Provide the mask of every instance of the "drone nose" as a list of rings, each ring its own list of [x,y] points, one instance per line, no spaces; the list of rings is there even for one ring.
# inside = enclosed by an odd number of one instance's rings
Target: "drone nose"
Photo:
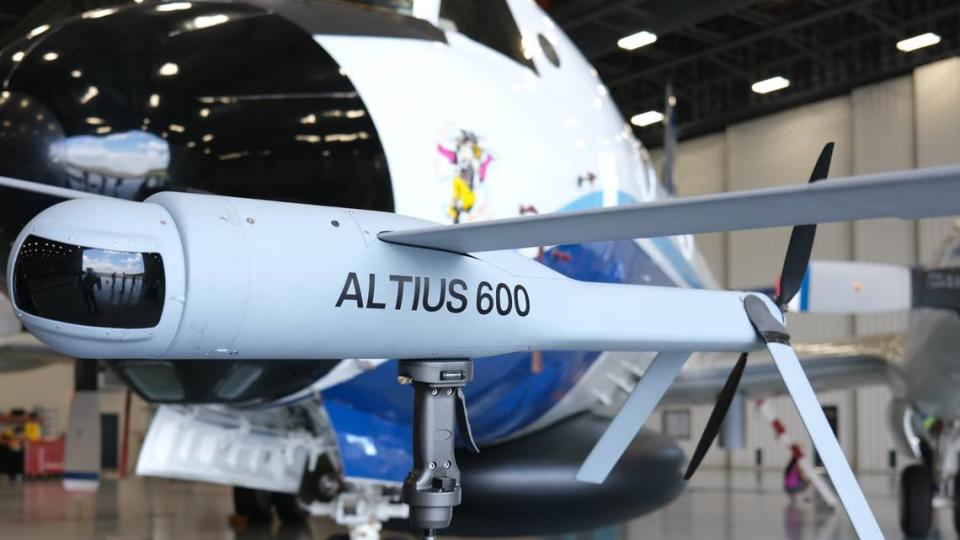
[[[158,205],[88,195],[51,206],[29,221],[12,245],[6,279],[15,313],[26,329],[43,342],[62,354],[79,358],[137,358],[153,356],[168,347],[180,323],[185,285],[183,249],[174,220],[166,210]]]

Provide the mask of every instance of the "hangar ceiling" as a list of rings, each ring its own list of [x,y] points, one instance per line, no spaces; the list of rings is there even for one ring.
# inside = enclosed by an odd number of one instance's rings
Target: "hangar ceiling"
[[[909,72],[916,66],[960,53],[960,1],[947,0],[538,0],[578,45],[599,72],[626,118],[646,111],[663,109],[665,85],[670,81],[677,97],[676,119],[680,140],[723,129],[728,124],[839,94],[868,83]],[[0,45],[57,16],[125,3],[130,0],[4,0],[0,5]],[[908,53],[894,47],[900,39],[931,31],[942,37],[940,44]],[[617,39],[642,30],[657,34],[657,42],[631,51],[618,48]],[[751,92],[752,83],[777,75],[790,79],[789,88],[763,95]],[[649,148],[662,145],[662,126],[658,123],[645,127],[635,127],[636,134]]]
[[[596,67],[625,116],[663,108],[665,83],[671,81],[677,98],[676,120],[681,140],[719,130],[728,124],[843,93],[871,82],[909,72],[916,66],[960,53],[960,3],[955,0],[545,0],[541,1]],[[943,38],[938,45],[904,53],[896,48],[898,40],[931,31]],[[657,42],[628,52],[617,46],[617,39],[642,30],[657,34]],[[789,88],[763,95],[751,91],[752,83],[778,75],[791,80]],[[649,147],[661,146],[663,129],[659,123],[643,128],[635,127],[636,134]]]

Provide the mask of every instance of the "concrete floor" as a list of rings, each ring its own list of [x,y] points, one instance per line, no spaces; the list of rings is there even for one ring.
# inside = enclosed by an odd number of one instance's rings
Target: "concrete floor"
[[[307,527],[231,530],[227,519],[233,508],[229,488],[183,482],[138,478],[124,481],[105,481],[97,494],[66,494],[58,481],[32,481],[17,485],[0,480],[0,539],[19,539],[190,540],[194,539],[249,540],[272,538],[291,540],[324,539],[340,530],[323,519],[312,519]],[[854,539],[855,535],[844,514],[816,508],[812,501],[802,501],[792,507],[779,487],[780,475],[775,473],[759,474],[746,472],[729,474],[704,470],[699,473],[686,493],[665,509],[614,528],[593,534],[566,535],[563,540],[607,539],[614,537],[625,539],[703,540],[798,539],[825,540]],[[899,538],[895,477],[891,475],[868,475],[860,479],[887,538]],[[947,509],[937,512],[938,531],[930,538],[947,539],[958,538],[952,527],[952,512]]]

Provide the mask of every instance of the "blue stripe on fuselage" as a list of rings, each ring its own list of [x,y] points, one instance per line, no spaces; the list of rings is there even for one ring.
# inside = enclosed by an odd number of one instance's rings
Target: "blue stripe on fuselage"
[[[410,452],[412,409],[412,389],[396,383],[397,363],[391,360],[366,373],[323,392],[327,410],[338,438],[346,476],[401,482],[413,462]],[[562,352],[548,351],[542,353],[542,361],[538,367],[531,353],[517,353],[479,359],[475,362],[474,379],[465,389],[474,436],[481,445],[503,438],[533,422],[557,404],[570,390],[598,356],[599,352]],[[545,251],[542,262],[560,273],[582,281],[616,283],[634,283],[669,286],[677,285],[634,240],[559,246]],[[701,282],[687,277],[696,273],[671,240],[664,238],[654,242],[662,255],[690,285]],[[599,193],[593,193],[569,204],[564,211],[598,206],[603,202]],[[620,199],[624,205],[632,200],[623,195]]]

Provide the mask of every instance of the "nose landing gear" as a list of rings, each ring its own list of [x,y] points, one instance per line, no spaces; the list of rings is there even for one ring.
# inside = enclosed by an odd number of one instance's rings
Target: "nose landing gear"
[[[932,508],[934,489],[934,482],[932,472],[925,464],[914,464],[905,468],[901,473],[900,486],[900,514],[902,531],[909,537],[926,537],[932,524]]]
[[[918,453],[922,462],[905,467],[901,474],[899,499],[901,528],[906,537],[926,538],[933,525],[935,509],[943,511],[952,505],[955,531],[960,532],[960,474],[956,474],[956,464],[953,460],[960,435],[960,424],[953,422],[945,422],[937,420],[920,440]]]
[[[470,451],[479,452],[473,437],[468,418],[463,388],[473,377],[472,359],[452,360],[400,360],[398,372],[400,384],[412,384],[414,388],[413,443],[414,465],[403,484],[402,499],[410,507],[410,524],[424,531],[425,540],[436,540],[436,530],[449,527],[452,517],[453,507],[460,504],[462,491],[460,471],[454,455],[455,431],[458,428]]]

